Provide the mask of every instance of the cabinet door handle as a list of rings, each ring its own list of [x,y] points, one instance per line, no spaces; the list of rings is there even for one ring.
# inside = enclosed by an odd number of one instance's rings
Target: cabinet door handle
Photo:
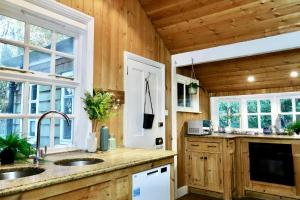
[[[200,157],[200,159],[203,159],[203,157]]]
[[[216,148],[216,146],[210,145],[207,146],[210,148]]]
[[[204,157],[205,160],[207,160],[207,157]]]

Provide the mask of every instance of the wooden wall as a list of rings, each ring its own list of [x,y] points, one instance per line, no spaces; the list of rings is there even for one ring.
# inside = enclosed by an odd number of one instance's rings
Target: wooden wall
[[[99,88],[117,90],[123,90],[123,54],[125,50],[165,64],[166,66],[166,107],[169,111],[169,117],[166,118],[166,132],[167,136],[166,144],[169,149],[171,146],[171,80],[170,53],[166,47],[142,8],[138,0],[57,0],[64,4],[94,17],[95,21],[94,70],[94,87]],[[112,132],[116,137],[118,145],[123,145],[123,106],[116,116],[106,123]]]
[[[178,188],[182,187],[182,186],[186,185],[185,174],[185,136],[187,128],[187,124],[186,122],[190,120],[203,119],[209,119],[210,117],[210,110],[209,112],[210,105],[208,92],[203,90],[200,90],[200,96],[199,94],[200,100],[200,113],[199,113],[177,112],[177,154],[178,152],[177,160],[177,164]],[[183,75],[187,75],[182,73],[178,69],[177,73]]]

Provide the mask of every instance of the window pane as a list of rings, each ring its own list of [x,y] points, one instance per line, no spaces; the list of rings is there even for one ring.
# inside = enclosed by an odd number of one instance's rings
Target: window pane
[[[44,118],[41,123],[41,127],[40,132],[41,136],[40,140],[41,138],[40,146],[42,147],[46,146],[50,146],[50,121],[52,121],[48,118]],[[37,123],[37,119],[29,119],[28,122],[28,142],[35,146],[36,143],[36,139]]]
[[[258,128],[258,116],[256,115],[249,115],[248,118],[248,128]]]
[[[31,50],[30,52],[29,59],[29,70],[42,72],[47,73],[51,72],[50,71],[50,69],[51,55],[46,53]]]
[[[56,51],[59,51],[64,53],[73,54],[74,52],[74,38],[72,37],[67,36],[59,33],[57,33],[57,40],[56,47]]]
[[[43,47],[49,49],[51,48],[51,43],[52,31],[49,30],[44,28],[32,25],[30,25],[30,44],[33,45],[40,47]]]
[[[19,134],[22,132],[21,126],[22,124],[22,120],[20,119],[0,119],[0,137],[6,137],[6,135],[14,133]]]
[[[296,115],[296,121],[300,121],[300,115]]]
[[[69,77],[73,77],[74,75],[73,71],[74,67],[74,63],[73,59],[65,58],[60,56],[56,56],[55,67],[55,73],[62,76]]]
[[[1,15],[0,16],[0,28],[1,26],[0,33],[0,37],[2,38],[19,41],[24,41],[25,23],[21,21]]]
[[[72,144],[73,132],[73,120],[71,120],[71,122],[70,127],[68,124],[66,120],[62,119],[55,119],[55,137],[54,141],[55,145],[57,145],[64,144],[64,145],[68,144]]]
[[[184,105],[184,84],[180,83],[177,83],[177,105],[183,107]]]
[[[4,66],[5,67],[15,68],[19,69],[23,69],[23,68],[24,48],[19,47],[7,44],[0,43],[0,65]]]
[[[247,101],[247,109],[248,113],[257,113],[257,101],[255,100],[250,100],[252,101]]]
[[[74,89],[69,88],[65,88],[57,87],[56,90],[56,98],[55,107],[57,111],[63,112],[67,114],[71,114],[73,113],[73,109],[74,93]]]
[[[231,114],[238,114],[240,111],[240,103],[238,102],[231,102],[230,105],[231,110]]]
[[[228,110],[228,103],[226,102],[219,102],[219,114],[226,114],[227,116]]]
[[[31,84],[30,87],[31,88],[37,88],[36,100],[31,99],[31,97],[35,95],[31,94],[34,92],[34,89],[31,89],[30,100],[29,98],[30,103],[29,106],[29,110],[31,114],[39,114],[44,113],[50,110],[51,106],[51,102],[50,104],[51,98],[51,87],[52,86]]]
[[[287,126],[293,122],[293,115],[281,115],[281,124],[282,128],[286,128]]]
[[[270,113],[271,111],[271,101],[269,100],[260,100],[260,112],[263,113]]]
[[[231,119],[231,127],[234,128],[240,128],[240,120],[239,116],[232,116]]]
[[[281,112],[292,112],[292,99],[280,99],[280,102]]]
[[[193,95],[189,94],[189,86],[187,85],[185,85],[186,100],[185,104],[186,102],[185,106],[188,107],[192,107],[191,102],[192,104],[192,96]]]
[[[219,126],[222,128],[224,128],[228,126],[228,117],[226,116],[220,116],[219,119]]]
[[[272,124],[272,122],[271,115],[262,115],[261,118],[261,128],[266,128],[271,126]]]
[[[21,113],[22,97],[22,83],[10,82],[4,81],[0,81],[0,113],[20,114]]]
[[[298,98],[295,99],[296,112],[300,112],[300,99]]]

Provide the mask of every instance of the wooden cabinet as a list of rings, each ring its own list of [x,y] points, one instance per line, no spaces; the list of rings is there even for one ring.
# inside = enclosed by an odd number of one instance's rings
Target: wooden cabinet
[[[233,186],[233,156],[234,142],[229,142],[229,140],[225,140],[221,139],[214,141],[206,138],[194,137],[190,137],[185,141],[187,142],[186,147],[186,162],[187,168],[186,172],[186,176],[188,181],[188,185],[190,188],[197,189],[219,193],[226,199],[231,199],[231,193]],[[224,184],[224,180],[226,180],[226,184]]]
[[[206,189],[219,192],[222,192],[222,162],[220,153],[200,152],[194,151],[194,150],[188,152],[189,156],[188,157],[189,166],[188,175],[189,185]]]

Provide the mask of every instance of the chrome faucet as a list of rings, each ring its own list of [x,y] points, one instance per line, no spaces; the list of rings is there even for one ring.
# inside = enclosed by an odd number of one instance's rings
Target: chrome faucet
[[[37,135],[36,146],[36,150],[35,155],[33,161],[35,164],[39,164],[38,163],[42,156],[42,153],[40,149],[40,136],[41,138],[40,132],[41,126],[41,122],[48,114],[53,113],[59,114],[63,116],[66,120],[68,124],[69,127],[70,125],[70,121],[69,117],[65,114],[61,112],[56,111],[52,110],[54,111],[49,111],[45,113],[38,119],[37,130]],[[46,148],[45,146],[45,150],[46,152]]]

